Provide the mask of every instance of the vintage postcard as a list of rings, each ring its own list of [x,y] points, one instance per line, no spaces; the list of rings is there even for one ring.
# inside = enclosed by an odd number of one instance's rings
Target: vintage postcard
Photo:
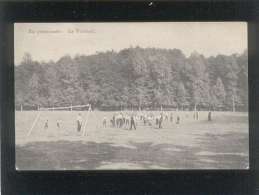
[[[103,22],[97,23],[14,23],[15,87],[15,122],[16,170],[156,170],[165,169],[170,170],[211,169],[249,169],[248,79],[247,23],[243,22]]]

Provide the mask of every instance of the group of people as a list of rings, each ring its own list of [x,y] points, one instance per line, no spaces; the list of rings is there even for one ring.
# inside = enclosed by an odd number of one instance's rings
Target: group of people
[[[111,127],[118,128],[125,128],[130,130],[135,129],[136,129],[137,124],[143,123],[144,126],[149,125],[147,126],[152,126],[153,123],[157,128],[161,129],[164,121],[169,121],[173,124],[173,113],[169,113],[171,114],[161,112],[160,114],[156,115],[153,113],[133,113],[125,112],[127,113],[120,112],[112,115],[112,117],[110,120],[105,116],[104,115],[102,123],[104,128],[106,128],[108,124],[108,122],[110,122]],[[176,117],[176,124],[180,124],[180,117],[178,114]]]
[[[124,113],[123,112],[119,112],[113,114],[111,119],[108,121],[108,119],[105,115],[102,122],[102,124],[105,129],[108,125],[109,121],[111,126],[111,127],[118,128],[125,128],[130,130],[134,129],[135,131],[137,127],[137,123],[143,123],[144,126],[149,125],[147,126],[152,126],[154,123],[156,127],[160,129],[162,128],[164,122],[168,121],[171,123],[175,122],[174,121],[174,117],[173,113],[163,112],[157,115],[151,112],[149,113],[132,113],[128,112]],[[81,113],[78,113],[76,120],[76,126],[77,132],[81,132],[82,128],[83,121]],[[196,121],[197,120],[199,119],[199,115],[198,111],[194,111],[193,117]],[[49,125],[49,122],[47,118],[44,124],[44,129],[48,129]],[[57,128],[60,129],[61,127],[61,121],[59,118],[56,123]],[[208,121],[212,121],[212,114],[210,110],[208,113]],[[176,124],[180,124],[180,117],[181,116],[177,115],[175,121]]]
[[[136,130],[136,115],[127,113],[125,114],[124,115],[121,111],[120,113],[113,114],[112,118],[110,119],[110,123],[112,127],[117,128],[121,128],[123,127],[131,130],[134,129]],[[105,116],[103,119],[103,127],[106,128],[108,123],[108,118]]]

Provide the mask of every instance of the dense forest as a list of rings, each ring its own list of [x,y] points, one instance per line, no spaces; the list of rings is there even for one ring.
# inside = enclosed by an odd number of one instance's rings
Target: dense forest
[[[58,61],[40,62],[33,60],[30,54],[26,53],[21,63],[15,67],[15,104],[17,109],[22,105],[27,109],[37,106],[45,107],[75,105],[86,104],[90,103],[97,109],[127,109],[132,108],[153,109],[164,108],[192,110],[195,106],[199,109],[228,110],[237,110],[246,111],[248,107],[248,63],[247,50],[240,54],[211,56],[207,58],[195,51],[187,58],[180,49],[168,49],[146,48],[135,47],[124,49],[118,52],[110,51],[97,53],[89,56],[82,55],[78,55],[74,57],[66,56],[61,57]]]

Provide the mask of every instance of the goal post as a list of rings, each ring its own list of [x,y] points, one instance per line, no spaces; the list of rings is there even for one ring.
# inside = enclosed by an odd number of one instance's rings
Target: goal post
[[[86,125],[87,125],[90,113],[91,111],[92,113],[91,105],[89,105],[87,116],[86,116],[83,128],[83,132],[82,136],[86,136]]]
[[[40,118],[41,112],[38,112],[38,113],[35,119],[34,120],[32,125],[30,129],[27,134],[27,137],[30,136],[30,135],[32,132],[39,118]]]
[[[72,109],[75,108],[84,108],[88,107],[88,111],[84,126],[83,131],[84,129],[84,136],[85,134],[86,125],[88,120],[89,115],[89,111],[91,111],[91,106],[90,104],[86,104],[84,105],[65,106],[61,107],[38,107],[37,111],[36,109],[37,114],[30,128],[27,132],[26,136],[29,137],[32,133],[35,128],[36,125],[40,118],[42,114],[42,111],[60,111],[64,110],[71,111],[71,110],[76,111],[78,110],[74,110]]]

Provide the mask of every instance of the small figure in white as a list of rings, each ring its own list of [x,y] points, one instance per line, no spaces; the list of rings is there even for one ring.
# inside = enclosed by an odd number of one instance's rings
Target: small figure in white
[[[133,127],[136,131],[136,127],[135,118],[133,114],[132,114],[130,118],[130,129],[131,131]]]
[[[48,118],[45,122],[44,127],[44,129],[48,129]]]
[[[107,123],[107,119],[106,115],[103,119],[103,127],[106,128]]]
[[[127,114],[126,119],[126,127],[128,128],[130,124],[130,116],[131,115]]]

